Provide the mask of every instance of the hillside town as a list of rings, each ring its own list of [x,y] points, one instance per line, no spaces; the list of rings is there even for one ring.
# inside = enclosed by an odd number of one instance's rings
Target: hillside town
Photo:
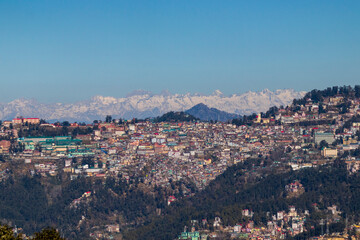
[[[212,122],[194,121],[186,122],[170,121],[162,122],[114,119],[109,116],[103,121],[97,120],[90,124],[62,122],[48,123],[43,119],[18,117],[1,123],[0,134],[0,181],[14,174],[40,175],[49,178],[66,173],[72,179],[82,176],[103,179],[111,176],[130,181],[137,179],[150,188],[157,186],[171,189],[171,183],[182,180],[190,184],[178,194],[168,196],[168,206],[182,197],[192,196],[196,190],[201,190],[230,166],[251,159],[258,158],[262,160],[262,167],[253,169],[248,172],[249,176],[256,176],[267,170],[287,170],[296,171],[303,168],[310,168],[330,163],[341,156],[351,174],[360,170],[360,154],[348,154],[359,150],[360,142],[360,98],[349,100],[340,95],[325,98],[320,105],[309,98],[304,104],[281,107],[273,114],[259,113],[247,124],[238,125],[233,122]],[[247,222],[231,226],[223,226],[220,218],[211,221],[204,219],[204,223],[195,223],[179,235],[179,239],[216,239],[220,234],[229,233],[231,238],[264,239],[282,239],[288,236],[294,236],[307,230],[304,226],[308,212],[298,212],[294,207],[280,212],[269,213],[273,220],[268,222],[266,226],[256,226],[252,220],[252,210],[244,209],[242,215],[246,217]],[[284,188],[289,197],[296,197],[306,191],[300,182],[295,181]],[[71,203],[71,208],[75,208],[81,202],[91,197],[91,192],[87,192]],[[117,233],[119,228],[108,223],[107,233]],[[338,210],[334,205],[332,222],[339,218]],[[103,235],[103,231],[91,234],[93,239]],[[343,103],[350,103],[344,108],[338,108]],[[210,224],[213,226],[211,232],[206,226]]]
[[[120,1],[55,1],[43,0],[27,1],[1,0],[0,5],[0,182],[0,240],[338,240],[360,240],[360,26],[360,0],[308,1],[223,1],[219,0],[175,1],[124,0]]]

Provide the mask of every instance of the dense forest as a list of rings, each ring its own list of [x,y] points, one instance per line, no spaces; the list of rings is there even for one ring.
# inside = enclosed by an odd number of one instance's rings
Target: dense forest
[[[71,239],[87,239],[91,226],[97,223],[102,224],[106,223],[107,219],[111,218],[111,222],[133,226],[141,225],[147,217],[165,206],[166,196],[170,194],[167,190],[157,187],[151,192],[147,192],[140,181],[136,180],[125,181],[121,177],[110,177],[105,180],[95,179],[80,177],[71,181],[62,179],[58,177],[44,179],[39,176],[25,176],[14,179],[12,177],[0,183],[0,223],[13,226],[16,225],[22,227],[25,233],[32,234],[50,226],[61,230],[65,237]],[[91,191],[91,197],[83,198],[75,207],[73,205],[74,200],[80,198],[84,193]],[[83,217],[87,220],[81,224]]]
[[[161,116],[157,117],[152,120],[155,122],[190,122],[199,120],[199,119],[187,113],[183,112],[175,112],[171,111],[171,112],[166,113]]]
[[[53,228],[47,228],[43,229],[39,232],[37,232],[33,235],[31,239],[36,240],[65,240],[57,230]],[[4,225],[5,226],[0,225],[0,239],[5,240],[20,240],[24,239],[24,235],[22,233],[18,233],[8,226]]]

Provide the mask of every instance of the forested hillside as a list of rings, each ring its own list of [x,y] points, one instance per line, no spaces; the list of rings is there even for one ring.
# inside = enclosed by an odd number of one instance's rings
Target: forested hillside
[[[60,229],[64,236],[70,239],[87,239],[89,235],[91,225],[97,223],[103,223],[110,219],[122,225],[136,226],[144,221],[149,214],[154,214],[156,209],[165,205],[164,198],[166,191],[159,187],[151,193],[143,189],[140,182],[128,182],[109,177],[105,181],[92,179],[83,177],[70,181],[55,179],[45,183],[42,179],[48,181],[49,179],[43,179],[39,176],[29,177],[27,176],[14,179],[10,178],[0,183],[0,220],[4,224],[21,226],[25,233],[31,234],[49,226]],[[81,222],[83,216],[89,220],[85,223]],[[90,192],[91,196],[82,197],[86,192]]]
[[[191,226],[190,221],[206,219],[210,222],[217,216],[221,218],[225,226],[250,221],[247,217],[242,216],[242,209],[252,209],[254,215],[252,219],[256,225],[265,226],[271,215],[279,211],[287,211],[291,205],[302,211],[308,210],[310,214],[306,222],[307,233],[296,236],[297,240],[320,233],[320,220],[325,217],[327,207],[335,205],[343,212],[340,221],[330,224],[330,232],[334,231],[341,232],[345,226],[345,216],[354,221],[360,220],[360,204],[358,200],[360,196],[360,174],[348,175],[345,166],[339,162],[332,165],[301,170],[295,172],[291,171],[277,174],[271,174],[267,176],[254,179],[250,182],[245,183],[247,169],[249,169],[249,165],[241,164],[231,167],[214,181],[202,192],[191,198],[180,201],[175,205],[167,209],[165,215],[152,220],[146,225],[134,231],[128,232],[124,239],[174,239],[181,231],[185,225]],[[295,180],[299,180],[305,188],[305,192],[297,198],[287,198],[284,192],[285,185]]]

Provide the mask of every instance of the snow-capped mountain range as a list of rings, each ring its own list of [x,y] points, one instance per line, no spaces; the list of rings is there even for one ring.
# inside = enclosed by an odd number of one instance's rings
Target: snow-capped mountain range
[[[112,115],[113,118],[122,118],[126,119],[137,118],[155,117],[170,111],[184,111],[191,108],[197,104],[202,103],[212,108],[216,108],[222,111],[241,115],[267,111],[269,107],[274,106],[287,105],[291,103],[294,98],[300,98],[304,96],[306,92],[298,92],[291,89],[284,89],[273,91],[266,89],[259,92],[247,92],[243,94],[234,94],[230,96],[226,96],[217,89],[212,95],[194,94],[174,94],[164,91],[160,94],[154,94],[144,91],[137,91],[123,98],[96,96],[86,101],[71,103],[61,103],[49,104],[41,103],[33,99],[17,99],[8,103],[0,103],[0,119],[5,120],[9,120],[17,116],[30,117],[37,117],[51,121],[62,120],[91,122],[96,119],[104,119],[106,115]]]

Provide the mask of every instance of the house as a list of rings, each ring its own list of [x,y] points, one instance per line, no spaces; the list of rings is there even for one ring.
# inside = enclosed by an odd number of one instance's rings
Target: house
[[[12,121],[13,124],[22,124],[23,123],[23,119],[21,118],[14,118]]]
[[[254,213],[252,211],[248,209],[243,209],[242,211],[242,215],[246,217],[252,217]]]
[[[11,124],[12,126],[12,121],[4,121],[3,120],[2,125],[6,127],[10,127]]]
[[[172,202],[176,201],[176,200],[175,196],[169,196],[168,199],[167,203],[168,203],[169,206]]]
[[[24,118],[23,121],[23,123],[38,124],[40,123],[40,119],[38,118]]]
[[[14,118],[12,121],[13,124],[21,124],[25,123],[34,124],[38,124],[40,123],[40,119],[38,118],[29,118],[17,117],[19,118]]]
[[[302,188],[303,190],[303,186],[299,181],[295,180],[295,181],[285,186],[285,190],[288,192],[295,193],[299,192]]]
[[[214,228],[220,227],[221,225],[221,221],[220,217],[215,217],[214,223],[213,224]]]
[[[0,149],[2,149],[2,151],[7,152],[8,152],[11,145],[11,142],[7,140],[1,140],[0,143]]]
[[[115,224],[113,225],[107,225],[106,228],[108,232],[112,233],[116,233],[120,232],[120,229],[119,224]]]
[[[336,158],[338,154],[338,153],[337,149],[333,149],[324,147],[321,151],[321,155],[325,157],[334,158]]]

